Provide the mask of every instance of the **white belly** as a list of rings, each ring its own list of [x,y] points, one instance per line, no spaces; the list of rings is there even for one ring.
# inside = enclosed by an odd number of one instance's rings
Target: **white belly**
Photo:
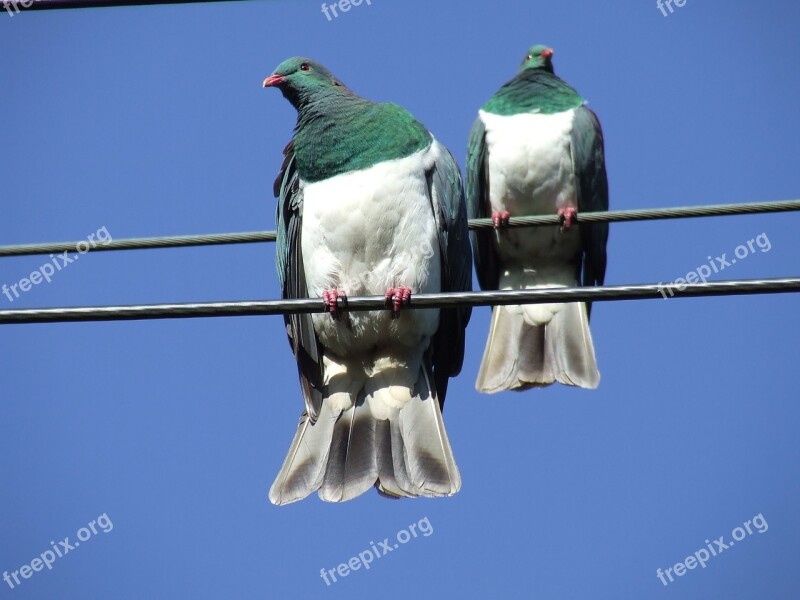
[[[492,211],[507,211],[513,216],[544,214],[556,214],[560,208],[578,208],[571,150],[571,136],[574,117],[574,110],[553,114],[523,114],[511,116],[501,116],[481,111],[480,116],[486,128],[486,142],[489,161],[489,197]],[[496,233],[497,248],[502,262],[507,269],[526,272],[517,285],[526,288],[536,284],[557,283],[570,286],[575,282],[571,269],[564,266],[577,260],[580,254],[580,238],[578,226],[563,233],[555,226],[504,230]]]
[[[440,147],[435,143],[430,147],[406,158],[379,164],[364,170],[340,175],[325,181],[307,184],[301,183],[303,190],[302,252],[309,297],[321,297],[325,290],[336,289],[350,296],[384,295],[387,289],[400,286],[411,288],[413,293],[435,293],[441,291],[441,265],[437,231],[424,173],[433,165]],[[345,318],[334,320],[327,314],[313,315],[314,326],[322,345],[336,355],[354,357],[388,348],[403,354],[403,349],[421,351],[438,328],[439,310],[405,310],[398,319],[392,319],[389,311],[348,313]]]

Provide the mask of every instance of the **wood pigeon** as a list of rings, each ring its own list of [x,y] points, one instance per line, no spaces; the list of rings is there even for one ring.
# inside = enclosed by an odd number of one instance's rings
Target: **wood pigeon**
[[[324,501],[339,502],[355,498],[375,484],[380,493],[393,497],[448,496],[460,490],[461,482],[441,414],[449,378],[460,373],[464,352],[465,331],[471,312],[469,308],[405,310],[413,294],[471,290],[471,258],[461,171],[451,153],[406,110],[392,103],[376,103],[357,96],[320,64],[297,56],[282,62],[263,85],[278,88],[299,113],[293,139],[284,150],[285,158],[273,191],[279,199],[277,214],[277,267],[283,298],[320,298],[327,310],[318,314],[286,315],[285,322],[291,348],[296,358],[305,405],[296,435],[268,497],[278,506],[302,499],[316,490]],[[353,312],[346,311],[346,296],[385,296],[387,311]]]
[[[577,213],[608,210],[608,185],[605,167],[603,135],[599,121],[577,92],[553,73],[552,49],[538,44],[528,51],[516,76],[503,86],[481,109],[470,133],[467,164],[467,199],[470,218],[492,217],[496,229],[472,232],[473,249],[479,283],[484,290],[502,290],[603,285],[606,266],[607,223],[572,225]],[[554,382],[595,389],[600,381],[589,324],[590,306],[583,303],[553,303],[494,307],[485,351],[476,384],[477,391],[488,393],[550,385]],[[563,226],[504,228],[510,216],[560,214]]]

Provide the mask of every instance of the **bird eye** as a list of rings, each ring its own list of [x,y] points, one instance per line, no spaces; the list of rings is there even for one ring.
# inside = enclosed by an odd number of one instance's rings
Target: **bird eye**
[[[307,63],[302,63],[300,66],[300,70],[303,71],[310,71],[310,65]]]
[[[528,61],[532,59],[533,58],[533,54],[528,54],[526,60],[528,60]]]

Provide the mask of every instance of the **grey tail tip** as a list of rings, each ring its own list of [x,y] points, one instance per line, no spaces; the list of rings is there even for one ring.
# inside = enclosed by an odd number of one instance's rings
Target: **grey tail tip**
[[[301,500],[316,490],[321,499],[328,502],[342,502],[354,499],[374,486],[380,496],[394,499],[410,497],[439,497],[454,495],[461,488],[461,479],[445,429],[430,366],[424,365],[420,370],[410,398],[402,407],[389,409],[388,418],[375,419],[365,389],[359,391],[355,404],[346,410],[332,411],[328,397],[323,400],[319,416],[313,423],[307,414],[303,415],[284,463],[270,490],[269,499],[273,504],[282,505]]]
[[[565,303],[546,325],[532,325],[526,321],[522,311],[511,312],[508,307],[496,306],[493,310],[490,328],[482,361],[475,386],[478,392],[490,394],[506,391],[524,391],[534,388],[546,387],[557,382],[565,385],[591,389],[598,388],[600,378],[588,318],[588,312],[585,303]]]

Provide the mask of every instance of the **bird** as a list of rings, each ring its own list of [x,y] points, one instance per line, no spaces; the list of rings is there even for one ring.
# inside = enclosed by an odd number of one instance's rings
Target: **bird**
[[[286,315],[284,319],[290,345],[297,362],[304,407],[294,439],[268,495],[273,504],[282,505],[301,500],[316,490],[323,501],[342,502],[355,498],[375,486],[380,494],[391,498],[451,496],[461,489],[461,478],[441,415],[449,380],[462,370],[466,329],[472,310],[466,307],[408,310],[414,294],[472,290],[472,263],[462,173],[452,153],[407,111],[395,103],[376,103],[358,96],[322,65],[309,58],[295,57],[283,61],[263,83],[264,88],[278,88],[297,111],[296,125],[273,190],[278,199],[276,263],[283,298],[320,298],[319,313]],[[387,309],[368,312],[347,311],[347,296],[384,296]]]
[[[608,211],[609,199],[603,132],[598,118],[575,89],[554,74],[552,48],[537,44],[528,50],[516,75],[504,85],[482,106],[470,132],[467,156],[467,201],[470,218],[491,218],[495,228],[471,232],[477,279],[482,290],[508,290],[603,285],[607,259],[608,223],[575,223],[580,212]],[[600,378],[589,323],[591,304],[578,302],[494,307],[485,348],[475,387],[481,393],[495,393],[507,390],[520,391],[558,383],[592,389],[598,386]],[[560,214],[561,225],[527,228],[507,228],[511,216]]]

